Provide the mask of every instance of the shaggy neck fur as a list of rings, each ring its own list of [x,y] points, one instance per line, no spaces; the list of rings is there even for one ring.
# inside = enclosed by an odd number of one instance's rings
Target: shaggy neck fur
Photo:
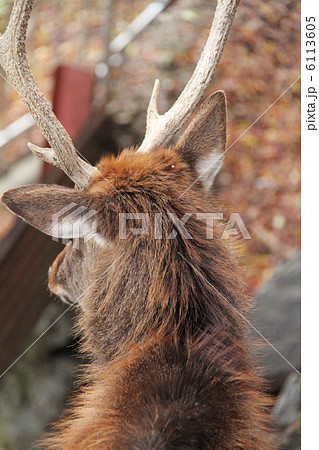
[[[141,343],[151,336],[175,336],[180,339],[190,336],[198,337],[203,333],[210,333],[218,329],[221,333],[241,339],[243,332],[242,318],[249,307],[243,284],[236,268],[236,261],[231,255],[225,241],[221,240],[222,228],[215,223],[213,239],[206,239],[206,220],[196,218],[197,213],[216,212],[217,208],[212,199],[205,199],[201,189],[195,188],[179,199],[179,195],[190,183],[190,175],[184,166],[184,178],[174,182],[180,187],[167,194],[160,192],[145,196],[145,180],[142,173],[139,179],[126,181],[125,187],[119,180],[118,166],[112,185],[125,196],[120,205],[114,203],[112,208],[123,211],[148,213],[150,221],[149,235],[136,236],[128,232],[127,239],[113,241],[113,251],[108,246],[105,256],[101,256],[90,278],[93,284],[82,301],[83,309],[79,324],[85,335],[85,350],[104,360],[112,358],[119,352],[123,353],[126,345]],[[163,191],[167,190],[176,174],[167,171],[167,167],[180,168],[183,164],[174,153],[166,150],[157,154],[157,160],[152,159],[153,172]],[[180,220],[187,211],[193,213],[185,226],[192,239],[187,239],[179,229],[175,227],[169,214],[173,212]],[[162,213],[162,239],[154,239],[155,213]],[[140,162],[148,174],[150,184],[157,185],[150,175],[151,168],[147,166],[147,160],[143,154]],[[138,173],[137,167],[132,168],[130,163],[127,169],[121,165],[121,173],[128,169]],[[127,223],[134,228],[141,226],[136,219]],[[110,179],[113,168],[108,165],[105,175]],[[108,229],[115,230],[118,223],[108,224]],[[160,173],[157,166],[162,166],[162,179],[158,180]],[[120,162],[128,157],[129,152],[120,157]],[[174,229],[177,237],[168,239]],[[119,200],[111,193],[114,202]]]

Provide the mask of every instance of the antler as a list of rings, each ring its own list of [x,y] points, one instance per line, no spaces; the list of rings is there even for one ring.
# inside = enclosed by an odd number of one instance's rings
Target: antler
[[[207,42],[191,78],[175,103],[169,111],[162,115],[158,114],[158,108],[160,85],[159,80],[156,80],[148,107],[147,116],[146,134],[144,140],[138,150],[138,152],[146,153],[166,144],[170,139],[184,124],[194,110],[204,94],[209,83],[214,75],[229,33],[239,0],[218,0],[213,22]]]
[[[52,148],[48,149],[43,149],[32,144],[28,144],[29,148],[38,156],[44,160],[61,168],[78,187],[82,188],[86,187],[96,172],[95,168],[81,159],[78,155],[70,137],[65,129],[54,114],[49,103],[39,89],[34,79],[27,61],[26,55],[25,44],[27,27],[33,4],[33,0],[15,0],[8,25],[5,31],[0,37],[0,63],[6,74],[8,79],[24,102],[47,140]]]

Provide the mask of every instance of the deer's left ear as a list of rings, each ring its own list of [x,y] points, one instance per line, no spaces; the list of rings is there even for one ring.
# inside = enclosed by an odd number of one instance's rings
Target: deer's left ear
[[[226,97],[224,91],[217,91],[204,102],[194,119],[188,127],[175,148],[176,150],[191,167],[194,171],[195,175],[202,181],[204,188],[207,192],[212,187],[213,182],[223,163],[226,144]]]
[[[92,207],[92,200],[85,191],[73,189],[55,185],[50,185],[32,184],[34,185],[21,186],[5,192],[1,197],[1,201],[8,209],[31,225],[44,233],[54,237],[64,239],[96,237],[98,234],[97,225],[98,213]]]

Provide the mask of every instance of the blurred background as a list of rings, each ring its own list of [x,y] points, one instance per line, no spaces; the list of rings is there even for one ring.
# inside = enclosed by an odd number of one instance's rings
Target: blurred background
[[[243,242],[238,235],[238,247],[247,276],[247,291],[254,297],[256,307],[250,319],[253,324],[287,360],[266,344],[256,355],[276,399],[273,414],[279,449],[300,449],[300,318],[300,54],[300,2],[296,0],[241,0],[217,73],[206,96],[219,89],[225,89],[228,101],[228,151],[215,185],[226,219],[233,212],[239,212],[252,238]],[[36,0],[31,18],[27,42],[28,59],[36,80],[81,151],[94,164],[102,154],[116,153],[125,147],[141,143],[145,130],[145,114],[155,77],[161,80],[160,113],[169,109],[189,79],[205,43],[212,21],[215,2],[207,0],[177,0],[173,1],[125,0]],[[64,312],[66,307],[50,296],[46,286],[47,269],[62,246],[24,224],[0,205],[0,376],[0,449],[29,449],[49,428],[49,424],[59,416],[75,385],[75,375],[81,361],[76,355],[77,344],[72,335],[72,311]],[[8,188],[37,181],[69,184],[68,180],[57,170],[44,165],[31,154],[26,145],[28,141],[43,145],[43,139],[16,92],[0,77],[0,194]],[[0,32],[5,30],[12,4],[11,0],[0,0]],[[260,336],[252,331],[252,340]]]

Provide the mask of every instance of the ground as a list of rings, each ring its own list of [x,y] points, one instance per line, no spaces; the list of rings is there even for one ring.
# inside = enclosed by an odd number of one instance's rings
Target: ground
[[[253,239],[239,243],[247,271],[249,290],[253,291],[271,276],[275,264],[293,254],[300,246],[300,87],[299,24],[300,4],[296,1],[278,1],[258,2],[254,0],[243,0],[240,4],[216,77],[211,86],[207,95],[218,89],[225,90],[228,101],[228,148],[223,168],[217,180],[218,192],[226,218],[233,212],[239,212]],[[126,57],[124,65],[112,72],[111,95],[107,110],[118,123],[133,123],[134,129],[142,135],[145,127],[145,110],[154,79],[161,79],[161,112],[166,111],[177,97],[189,78],[202,49],[211,25],[212,9],[211,2],[183,0],[168,8],[138,40],[129,45],[125,53]],[[117,30],[121,32],[125,24],[118,20]],[[125,15],[125,4],[120,14]]]

